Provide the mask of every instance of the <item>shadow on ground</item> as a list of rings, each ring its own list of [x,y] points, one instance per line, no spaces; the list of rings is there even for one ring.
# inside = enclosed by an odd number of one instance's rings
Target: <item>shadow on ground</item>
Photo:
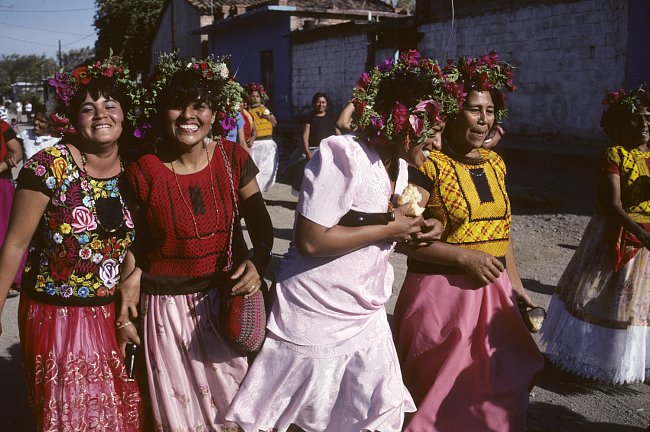
[[[15,432],[31,432],[35,431],[35,427],[32,421],[31,409],[29,408],[28,399],[22,368],[22,361],[20,345],[16,343],[7,349],[9,357],[0,357],[0,394],[2,398],[0,405],[0,431]]]
[[[643,432],[647,430],[640,427],[601,422],[593,422],[564,406],[556,405],[544,402],[534,402],[529,405],[528,414],[528,432]]]

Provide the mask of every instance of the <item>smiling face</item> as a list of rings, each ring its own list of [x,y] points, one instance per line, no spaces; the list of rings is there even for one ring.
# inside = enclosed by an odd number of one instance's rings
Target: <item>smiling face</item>
[[[648,147],[650,140],[650,107],[637,104],[635,113],[631,117],[623,132],[623,139],[625,143],[635,147]]]
[[[212,124],[215,120],[215,115],[207,101],[198,99],[182,107],[175,107],[167,108],[164,112],[164,125],[166,134],[178,144],[182,146],[191,147],[202,142],[204,138],[208,136],[212,128]]]
[[[462,110],[453,121],[448,124],[448,135],[450,143],[456,152],[462,155],[467,155],[474,150],[481,147],[489,130],[492,128],[495,120],[495,108],[490,94],[487,90],[481,92],[473,90],[468,95]]]
[[[252,91],[250,95],[250,99],[251,107],[255,107],[260,105],[261,103],[261,96],[259,92],[260,91],[255,90],[253,91]]]
[[[36,112],[34,118],[34,126],[33,131],[36,136],[49,135],[50,131],[49,123],[44,112]]]
[[[313,105],[314,111],[316,114],[325,115],[327,108],[327,100],[325,97],[321,96],[321,97],[317,98]]]
[[[92,144],[101,145],[108,145],[117,143],[123,131],[124,115],[121,105],[118,101],[100,95],[97,100],[93,100],[90,94],[87,94],[85,99],[78,109],[75,126],[79,134],[80,138]]]
[[[441,136],[445,126],[445,122],[437,124],[433,127],[433,136],[425,140],[424,142],[410,148],[407,153],[406,161],[410,164],[417,167],[421,166],[426,160],[430,152],[432,151],[441,149]]]

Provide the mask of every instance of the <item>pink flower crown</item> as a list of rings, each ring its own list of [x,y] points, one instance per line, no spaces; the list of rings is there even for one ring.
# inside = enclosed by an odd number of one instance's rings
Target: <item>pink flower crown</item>
[[[128,66],[120,57],[110,55],[107,59],[99,60],[92,64],[75,68],[71,73],[65,72],[56,73],[48,82],[55,92],[56,100],[58,106],[55,113],[50,114],[50,119],[54,122],[53,131],[63,134],[75,134],[76,131],[67,117],[63,112],[69,105],[72,98],[81,86],[89,84],[93,80],[101,77],[113,80],[119,85],[127,96],[134,102],[138,99],[139,91],[134,80],[130,80]],[[132,122],[135,120],[136,114],[131,110],[125,113],[127,119]]]
[[[244,88],[246,92],[247,96],[248,103],[250,104],[250,97],[253,91],[257,91],[260,95],[262,104],[267,104],[269,99],[269,95],[263,85],[261,84],[251,82],[246,84]]]
[[[218,104],[214,109],[218,120],[215,124],[215,132],[221,135],[226,135],[228,131],[236,127],[236,117],[240,108],[242,88],[233,78],[223,58],[216,59],[211,57],[200,59],[192,58],[186,61],[179,58],[175,51],[174,53],[160,53],[153,76],[145,90],[141,93],[140,102],[140,115],[137,123],[139,127],[133,132],[136,138],[147,139],[152,126],[153,120],[157,113],[157,97],[162,94],[165,87],[169,81],[176,73],[184,71],[193,71],[214,85],[210,90]]]
[[[451,84],[447,84],[452,92],[459,98],[461,108],[470,89],[471,90],[486,91],[494,88],[498,90],[503,98],[502,102],[503,108],[496,111],[495,116],[497,121],[501,121],[507,117],[507,111],[504,90],[516,91],[517,87],[513,82],[513,75],[512,71],[514,68],[511,64],[499,60],[498,54],[494,50],[477,58],[465,57],[459,58],[457,62],[450,60],[447,61],[447,65],[443,67],[443,71],[450,75],[458,74],[455,82]]]
[[[418,51],[412,50],[401,55],[397,61],[388,58],[380,65],[369,72],[363,73],[354,89],[351,102],[355,107],[352,123],[371,143],[386,144],[398,142],[403,144],[405,148],[418,144],[433,136],[435,126],[445,121],[446,117],[457,112],[460,105],[459,95],[455,91],[452,80],[454,74],[449,69],[445,71],[433,60],[421,57]],[[416,97],[420,100],[408,107],[403,101],[395,100],[392,106],[379,106],[380,89],[394,84],[393,94],[402,90],[406,93],[415,81],[425,84],[426,89],[422,89],[422,94]],[[404,96],[404,100],[414,98]]]
[[[610,107],[618,105],[628,108],[631,113],[636,112],[637,108],[636,100],[640,100],[642,104],[646,106],[650,104],[650,93],[646,88],[645,83],[638,88],[627,92],[622,88],[618,90],[608,93],[606,97],[602,100],[602,104]]]

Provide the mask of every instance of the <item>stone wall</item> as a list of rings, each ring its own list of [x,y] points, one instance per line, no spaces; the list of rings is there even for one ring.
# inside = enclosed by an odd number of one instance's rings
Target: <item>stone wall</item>
[[[367,34],[345,36],[329,38],[307,43],[293,44],[292,49],[292,109],[294,116],[298,116],[310,110],[312,95],[317,92],[325,92],[330,99],[330,108],[337,112],[349,101],[352,89],[365,68],[367,56]]]
[[[430,22],[419,27],[424,36],[419,45],[420,51],[425,55],[442,60],[466,55],[475,56],[495,48],[503,60],[510,60],[517,68],[515,81],[520,90],[508,96],[510,116],[506,123],[506,130],[520,135],[543,136],[563,135],[567,138],[601,141],[605,138],[599,127],[602,106],[600,102],[608,91],[625,85],[625,67],[628,37],[628,1],[583,0],[575,2],[528,3],[525,7],[502,9],[497,12],[458,18],[451,33],[451,21]]]

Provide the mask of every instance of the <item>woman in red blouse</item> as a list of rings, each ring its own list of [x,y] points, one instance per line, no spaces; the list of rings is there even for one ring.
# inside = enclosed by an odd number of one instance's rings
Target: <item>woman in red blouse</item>
[[[258,171],[245,148],[219,136],[211,138],[211,129],[226,133],[233,121],[235,98],[228,98],[231,83],[227,73],[219,73],[226,65],[209,60],[186,64],[167,60],[165,70],[175,70],[165,82],[156,99],[156,115],[152,122],[160,137],[157,153],[143,156],[126,171],[139,207],[138,232],[144,246],[138,249],[138,262],[143,271],[140,287],[142,295],[140,300],[148,375],[154,421],[158,430],[220,430],[225,422],[224,416],[248,369],[248,358],[230,346],[219,330],[220,302],[223,294],[252,294],[260,289],[262,276],[269,261],[273,240],[272,226],[255,178]],[[253,256],[249,260],[236,250],[240,215],[244,217],[254,247]]]

